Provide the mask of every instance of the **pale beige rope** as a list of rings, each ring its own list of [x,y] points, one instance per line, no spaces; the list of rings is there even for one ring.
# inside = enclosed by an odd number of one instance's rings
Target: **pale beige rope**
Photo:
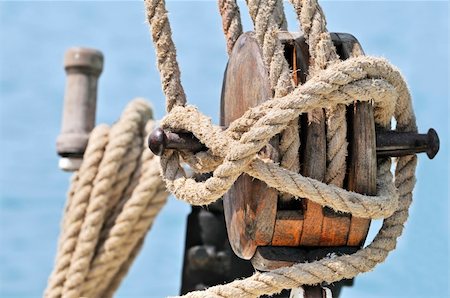
[[[323,12],[316,0],[291,0],[299,18],[306,42],[309,46],[310,57],[310,75],[312,76],[317,72],[339,61],[339,59],[329,33],[326,28],[326,20]],[[346,107],[342,104],[326,108],[326,123],[327,127],[326,131],[327,145],[327,167],[325,177],[325,182],[331,184],[342,186],[344,181],[346,170],[346,161],[348,144],[346,140],[347,134]]]
[[[111,129],[103,125],[97,127],[93,131],[80,169],[73,179],[64,216],[55,267],[50,277],[44,297],[79,297],[86,294],[100,297],[118,284],[132,259],[138,246],[167,197],[158,170],[158,159],[145,149],[144,140],[152,128],[150,107],[142,100],[135,100],[129,104],[121,118]],[[113,260],[104,267],[104,260],[113,258]],[[107,219],[114,218],[113,225]],[[91,286],[95,282],[95,289]]]
[[[123,279],[127,274],[129,270],[135,259],[139,253],[142,247],[144,242],[142,238],[135,247],[125,263],[120,267],[120,269],[114,277],[111,282],[107,290],[103,293],[103,298],[106,298],[113,297],[115,292],[116,292],[120,285]]]
[[[103,124],[95,128],[91,134],[91,138],[97,142],[90,142],[86,149],[85,157],[79,171],[74,176],[79,178],[72,180],[72,186],[76,184],[76,192],[73,186],[71,188],[68,195],[68,201],[64,216],[56,259],[53,271],[49,279],[48,285],[45,293],[45,297],[61,297],[64,283],[70,266],[71,258],[75,249],[85,215],[89,199],[93,186],[93,181],[96,175],[108,140],[109,128]]]
[[[287,20],[284,11],[283,0],[278,0],[273,4],[276,4],[271,14],[271,16],[275,22],[276,26],[281,30],[286,31],[287,29]],[[247,0],[246,2],[248,7],[250,16],[255,25],[257,17],[260,13],[260,9],[268,4],[265,0]],[[234,0],[229,0],[232,1]]]
[[[297,287],[303,284],[317,284],[323,282],[331,283],[346,278],[351,278],[360,273],[372,270],[375,265],[384,261],[390,251],[396,247],[396,239],[401,235],[404,223],[408,216],[408,211],[412,198],[412,192],[415,182],[414,174],[416,165],[416,156],[398,158],[395,174],[395,185],[398,189],[399,199],[398,205],[393,214],[384,220],[383,226],[374,240],[370,245],[354,254],[338,257],[326,258],[316,262],[301,264],[264,273],[257,273],[251,277],[243,280],[239,280],[226,285],[213,287],[201,292],[193,292],[186,295],[186,297],[255,297],[265,294],[277,293],[283,289]],[[415,121],[412,109],[410,98],[398,97],[397,106],[394,116],[397,121],[397,129],[401,131],[416,131]],[[391,184],[392,178],[390,170],[390,160],[381,160],[378,165],[378,187],[384,188]],[[389,121],[387,115],[379,115],[378,123],[388,127]],[[254,176],[268,183],[275,181],[272,185],[281,181],[276,179],[264,179],[263,175],[259,176]],[[405,86],[399,81],[396,90],[402,94]],[[290,172],[291,180],[300,180],[300,175]],[[371,203],[370,199],[362,205],[368,207]],[[272,170],[285,171],[272,165]],[[294,183],[298,188],[302,187],[301,183]],[[257,172],[265,172],[260,169],[251,169]],[[267,170],[267,176],[272,175],[271,171]],[[395,195],[390,198],[386,196],[386,200],[392,199]],[[334,198],[337,202],[340,198]],[[359,216],[356,212],[352,214]],[[330,185],[330,189],[335,188]]]
[[[296,89],[290,94],[275,101],[269,101],[249,110],[239,119],[233,122],[227,130],[222,132],[220,128],[211,125],[209,118],[203,116],[191,107],[177,107],[163,119],[162,126],[171,130],[184,130],[193,132],[195,136],[209,148],[212,155],[222,157],[223,161],[215,170],[212,177],[204,182],[198,183],[191,179],[182,177],[182,170],[170,151],[164,154],[161,160],[164,175],[168,189],[178,197],[193,204],[208,204],[222,196],[234,182],[238,176],[248,168],[248,164],[255,160],[257,153],[267,144],[271,137],[281,132],[289,123],[293,119],[303,113],[315,108],[321,108],[338,104],[351,104],[355,99],[373,100],[376,105],[375,114],[377,122],[381,124],[388,122],[396,103],[396,92],[404,92],[399,94],[397,102],[397,109],[405,109],[405,104],[409,99],[409,94],[398,71],[390,66],[384,59],[365,57],[359,57],[350,59],[329,68]],[[228,133],[236,129],[240,132],[245,124],[247,132],[237,141],[228,137]],[[380,76],[383,80],[375,79]],[[373,73],[380,71],[380,75]],[[203,158],[209,158],[206,154]]]
[[[179,66],[176,57],[176,50],[171,35],[171,30],[165,6],[163,0],[146,0],[146,11],[147,19],[151,26],[151,32],[154,43],[158,48],[157,54],[157,65],[160,73],[163,91],[166,97],[166,110],[169,112],[174,106],[183,105],[186,103],[186,97],[181,83]]]
[[[239,8],[235,0],[218,0],[219,11],[222,18],[222,25],[227,45],[227,51],[230,55],[235,43],[239,37],[242,33],[242,25],[241,21]]]
[[[354,254],[327,258],[310,263],[304,263],[263,273],[256,273],[251,277],[224,285],[212,287],[204,291],[189,293],[183,297],[257,297],[265,294],[269,295],[277,293],[286,288],[294,288],[304,284],[318,284],[324,281],[330,283],[338,281],[344,278],[351,278],[360,273],[372,270],[375,265],[384,261],[390,251],[396,247],[396,239],[401,235],[404,223],[408,216],[408,209],[411,203],[415,179],[410,177],[416,166],[416,156],[409,156],[399,159],[396,169],[396,182],[400,195],[399,207],[395,213],[384,221],[381,230],[370,245]],[[378,169],[390,172],[390,162],[384,162]]]
[[[146,148],[143,152],[140,162],[143,168],[139,171],[141,173],[131,197],[124,203],[120,213],[115,216],[114,226],[109,230],[108,237],[97,249],[97,253],[96,258],[92,261],[90,271],[85,280],[83,287],[82,296],[91,297],[103,297],[102,292],[110,286],[104,283],[105,280],[111,280],[117,273],[120,269],[120,265],[127,261],[128,257],[138,243],[148,230],[157,214],[166,201],[167,193],[158,186],[161,182],[159,175],[158,160],[154,158],[153,154]]]
[[[126,158],[129,162],[138,157],[134,149],[136,145],[140,147],[142,143],[139,125],[150,118],[150,113],[146,113],[142,104],[142,107],[138,106],[137,110],[126,110],[120,122],[123,125],[117,125],[112,128],[109,137],[109,141],[100,165],[89,200],[85,216],[75,250],[72,256],[71,263],[67,274],[68,278],[64,283],[63,292],[63,297],[79,297],[82,284],[89,270],[90,262],[94,255],[97,242],[103,223],[104,218],[108,213],[111,207],[110,200],[113,204],[119,199],[128,182],[128,176],[130,172]]]
[[[415,120],[411,104],[411,99],[405,83],[399,72],[384,60],[370,57],[357,57],[338,63],[332,63],[313,72],[314,76],[305,84],[282,98],[264,103],[248,111],[224,132],[218,127],[212,125],[209,118],[201,114],[193,107],[176,107],[165,118],[162,124],[164,128],[175,131],[191,131],[210,151],[193,155],[186,152],[181,153],[194,169],[214,170],[212,177],[201,183],[186,177],[177,152],[167,150],[161,159],[162,172],[168,189],[178,197],[193,204],[203,205],[212,202],[225,193],[243,171],[264,181],[271,186],[296,196],[307,197],[314,201],[339,211],[349,212],[358,217],[373,218],[385,218],[383,226],[372,244],[352,255],[331,258],[263,273],[258,273],[249,278],[226,285],[213,287],[204,291],[187,294],[192,297],[251,297],[278,292],[282,289],[297,287],[303,284],[316,284],[322,282],[332,282],[345,278],[351,278],[358,274],[372,269],[377,264],[383,261],[391,250],[395,248],[396,240],[401,233],[411,199],[411,193],[414,186],[415,155],[398,159],[395,178],[395,189],[390,168],[390,160],[381,160],[378,164],[378,175],[377,196],[366,196],[346,191],[334,186],[325,184],[280,167],[268,160],[262,160],[257,154],[271,138],[285,129],[291,121],[301,114],[317,108],[325,108],[352,103],[356,100],[372,101],[375,105],[375,120],[380,126],[388,127],[392,116],[397,120],[397,130],[416,131]],[[315,60],[326,64],[334,59],[314,53]],[[324,47],[331,47],[329,40],[318,44]],[[311,7],[312,15],[317,15],[317,8]],[[321,36],[311,36],[310,44],[314,44],[314,39]],[[324,26],[324,22],[318,21],[317,25]],[[154,5],[149,1],[145,1],[148,6]],[[161,1],[157,3],[163,6],[165,2]],[[156,52],[161,50],[155,44]],[[326,33],[325,29],[317,32]]]

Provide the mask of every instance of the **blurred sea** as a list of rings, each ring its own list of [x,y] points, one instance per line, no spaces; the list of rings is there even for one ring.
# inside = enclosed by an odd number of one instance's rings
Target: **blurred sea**
[[[142,95],[152,101],[157,119],[164,115],[164,103],[152,45],[145,20],[143,1],[73,1],[13,2],[0,0],[0,297],[40,297],[53,264],[60,219],[70,175],[58,170],[54,142],[59,132],[65,77],[62,62],[64,51],[71,46],[86,46],[101,49],[105,56],[105,69],[100,79],[97,123],[113,123],[131,98]],[[441,138],[441,151],[432,162],[421,156],[418,170],[414,201],[406,228],[395,252],[373,271],[357,278],[353,287],[344,289],[342,297],[449,297],[449,145],[449,3],[425,1],[401,2],[379,1],[332,1],[323,3],[330,31],[352,33],[359,39],[366,53],[385,57],[401,69],[411,87],[419,129],[424,132],[430,127],[435,127]],[[182,78],[189,102],[218,122],[220,88],[227,57],[216,3],[211,1],[168,1],[168,7],[182,73]],[[172,197],[148,235],[145,246],[116,297],[161,297],[177,294],[179,290],[186,217],[190,207]],[[290,29],[295,31],[297,24],[291,8],[287,4]],[[246,30],[252,30],[246,10],[242,7]],[[380,226],[379,222],[372,225],[371,238]]]

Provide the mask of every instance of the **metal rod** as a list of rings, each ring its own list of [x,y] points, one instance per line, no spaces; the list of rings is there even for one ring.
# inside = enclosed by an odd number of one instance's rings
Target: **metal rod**
[[[166,149],[188,150],[192,152],[197,152],[202,151],[208,149],[191,133],[176,133],[165,131],[161,128],[156,128],[150,135],[148,139],[148,145],[152,152],[156,155],[162,155]]]
[[[376,139],[376,147],[377,157],[397,157],[421,153],[425,152],[430,159],[434,158],[439,150],[439,138],[435,130],[431,128],[427,134],[420,134],[407,132],[387,131],[383,131],[377,132]],[[193,152],[197,152],[207,150],[206,146],[199,141],[192,133],[176,133],[165,131],[160,128],[156,128],[148,138],[148,145],[152,152],[157,155],[162,155],[166,149],[187,150]]]
[[[430,159],[433,159],[439,151],[439,138],[436,132],[433,128],[430,128],[426,134],[421,134],[406,132],[388,131],[382,132],[378,132],[376,136],[376,148],[378,157],[398,157],[425,152]]]

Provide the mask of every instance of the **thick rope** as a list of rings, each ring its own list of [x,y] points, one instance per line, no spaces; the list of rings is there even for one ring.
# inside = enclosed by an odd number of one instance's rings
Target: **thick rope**
[[[299,18],[306,42],[309,46],[310,58],[310,75],[312,76],[317,72],[339,61],[339,59],[329,33],[326,28],[326,21],[322,10],[316,0],[291,0]],[[348,144],[346,140],[347,133],[346,110],[345,105],[337,105],[326,109],[326,123],[327,127],[326,131],[327,143],[327,166],[325,180],[326,183],[342,186],[344,181],[346,170],[346,161]]]
[[[151,112],[145,101],[136,100],[128,106],[118,123],[111,128],[100,126],[93,131],[79,172],[75,173],[69,191],[55,266],[45,293],[45,297],[111,297],[125,275],[143,244],[144,237],[168,197],[156,166],[160,162],[164,181],[168,189],[178,197],[192,204],[203,205],[211,203],[222,196],[242,173],[247,173],[281,192],[297,197],[306,197],[322,205],[363,218],[384,218],[383,226],[371,244],[352,255],[332,256],[310,263],[300,264],[263,273],[256,273],[252,277],[186,295],[190,297],[252,297],[279,292],[283,289],[299,287],[304,284],[332,283],[371,270],[393,250],[407,218],[415,181],[416,156],[398,158],[393,182],[390,159],[378,160],[377,196],[367,196],[347,191],[335,186],[342,184],[346,152],[345,132],[345,106],[358,100],[373,101],[375,122],[387,130],[393,117],[396,121],[398,131],[416,131],[415,119],[407,86],[399,72],[385,60],[371,57],[355,57],[339,63],[320,7],[315,0],[293,1],[310,49],[312,70],[310,81],[293,89],[290,73],[276,32],[287,27],[281,0],[248,0],[249,10],[255,25],[256,36],[262,50],[275,100],[269,101],[251,109],[232,123],[226,131],[211,124],[211,120],[186,103],[164,0],[146,0],[148,20],[151,26],[169,114],[162,121],[162,127],[175,131],[190,131],[210,149],[206,152],[197,153],[166,151],[160,161],[149,151],[145,150],[144,139],[152,129]],[[282,160],[281,167],[270,160],[261,158],[258,154],[276,134],[287,134],[302,113],[327,108],[328,184],[298,174],[298,168],[292,167]],[[237,5],[233,0],[224,0],[219,3],[229,52],[242,30]],[[180,156],[197,172],[213,172],[212,177],[201,183],[187,177],[180,164]],[[281,141],[280,147],[286,149],[285,157],[294,148],[298,152],[298,145],[294,142],[287,146]]]
[[[279,30],[287,30],[287,24],[282,1],[280,0],[247,0],[249,12],[254,24],[256,38],[261,48],[264,62],[267,68],[271,87],[275,98],[278,98],[286,95],[293,90],[294,85],[289,65],[284,56],[284,47],[281,43],[278,37]],[[300,143],[298,119],[293,119],[288,127],[282,132],[278,150],[281,158],[280,165],[292,171],[299,172],[299,151]]]
[[[135,100],[129,104],[119,121],[110,129],[104,125],[97,126],[91,134],[80,170],[75,174],[69,191],[54,270],[50,276],[48,286],[45,292],[45,297],[103,297],[117,287],[135,256],[156,215],[166,201],[167,194],[163,186],[158,167],[159,160],[146,148],[144,140],[153,128],[151,108],[142,100]]]
[[[213,171],[212,177],[201,183],[186,177],[180,163],[178,152],[168,150],[161,158],[162,173],[168,189],[179,198],[192,204],[201,205],[209,204],[222,196],[242,173],[246,173],[265,182],[270,186],[297,197],[306,197],[322,205],[363,218],[385,218],[383,226],[374,241],[367,247],[352,255],[328,258],[314,262],[257,274],[249,278],[225,285],[213,287],[201,292],[189,293],[187,297],[252,297],[279,292],[283,289],[298,287],[303,284],[330,283],[371,270],[377,264],[384,261],[390,251],[395,248],[396,240],[401,234],[411,200],[411,195],[414,185],[415,155],[398,159],[395,175],[395,186],[390,169],[390,160],[380,160],[378,164],[377,196],[366,196],[343,190],[331,184],[340,184],[345,171],[346,141],[346,128],[341,128],[343,119],[340,110],[357,100],[370,101],[374,103],[375,120],[378,125],[388,128],[392,117],[397,121],[397,131],[417,131],[409,93],[401,74],[385,60],[371,57],[357,57],[338,63],[336,53],[326,29],[325,18],[316,1],[305,0],[293,2],[310,48],[312,69],[310,80],[292,91],[288,90],[276,100],[266,102],[248,111],[240,118],[235,120],[224,133],[219,127],[212,125],[210,119],[189,106],[175,108],[162,121],[162,127],[174,131],[190,131],[209,148],[208,152],[193,154],[181,151],[182,158],[198,171]],[[329,132],[327,139],[329,150],[327,184],[306,177],[278,166],[271,161],[261,159],[257,154],[274,136],[282,132],[298,115],[320,108],[327,108],[327,125]],[[276,2],[268,0],[258,7],[249,3],[249,10],[255,23],[256,36],[263,50],[263,57],[269,68],[271,86],[278,86],[278,74],[283,74],[282,67],[276,65],[280,71],[273,71],[270,63],[277,51],[271,53],[269,49],[276,49],[274,17],[270,17]],[[257,9],[266,13],[256,16]],[[147,7],[152,7],[153,2],[146,1]],[[158,5],[164,6],[164,2],[159,0]],[[161,50],[155,43],[157,53]]]
[[[235,43],[239,37],[242,33],[242,27],[239,8],[235,0],[219,0],[218,3],[219,9],[222,19],[222,25],[227,45],[227,51],[230,55]]]
[[[281,132],[295,117],[314,108],[322,108],[339,104],[349,104],[358,99],[362,99],[375,102],[375,115],[377,123],[381,125],[388,123],[394,108],[398,112],[410,110],[409,95],[399,72],[382,59],[366,57],[359,57],[350,59],[327,69],[301,86],[285,97],[274,101],[269,101],[249,110],[239,119],[233,122],[226,131],[222,132],[220,128],[211,125],[209,118],[201,115],[192,107],[178,107],[163,119],[162,123],[163,127],[174,131],[179,130],[191,131],[195,136],[209,148],[213,157],[221,156],[223,160],[214,172],[212,177],[204,182],[198,183],[192,180],[178,176],[182,171],[178,161],[174,160],[172,152],[168,151],[161,159],[164,175],[168,189],[178,197],[192,204],[208,204],[222,196],[234,182],[239,175],[246,171],[248,165],[256,158],[256,154],[264,147],[273,136]],[[228,134],[235,131],[246,131],[238,141],[229,138]],[[379,77],[384,80],[375,79],[372,71],[380,71]],[[198,156],[204,159],[209,156]],[[401,90],[405,93],[397,95]],[[210,160],[201,162],[207,164]]]
[[[174,106],[184,105],[186,102],[186,97],[181,83],[179,66],[176,57],[176,51],[174,43],[171,36],[171,30],[164,2],[160,0],[146,0],[146,3],[152,3],[145,6],[147,9],[146,11],[147,19],[151,27],[151,33],[154,44],[160,49],[156,52],[157,56],[157,64],[161,78],[163,91],[166,97],[166,109],[169,113]]]

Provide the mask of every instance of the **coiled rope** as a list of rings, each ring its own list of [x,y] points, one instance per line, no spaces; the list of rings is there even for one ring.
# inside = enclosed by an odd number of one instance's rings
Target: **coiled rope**
[[[144,238],[159,211],[165,203],[168,195],[159,173],[159,161],[146,146],[145,138],[154,128],[151,109],[145,101],[139,99],[131,102],[127,107],[118,122],[110,128],[105,125],[98,126],[92,131],[80,170],[74,174],[69,192],[61,229],[61,233],[55,265],[44,294],[45,297],[111,297],[125,275],[143,243]]]
[[[175,51],[171,38],[171,32],[164,0],[146,0],[147,14],[157,55],[160,70],[169,113],[162,121],[162,127],[169,130],[191,132],[210,149],[196,154],[167,150],[161,158],[162,174],[168,190],[178,198],[195,205],[206,205],[220,198],[242,173],[247,173],[281,192],[288,193],[295,197],[306,197],[322,205],[363,218],[384,218],[383,225],[371,244],[351,255],[327,258],[317,261],[255,274],[251,277],[225,285],[215,286],[203,291],[189,293],[185,297],[252,297],[279,292],[283,289],[299,287],[304,284],[330,283],[372,270],[377,264],[383,262],[391,250],[395,248],[397,238],[401,235],[411,202],[415,179],[416,155],[398,158],[394,178],[390,170],[391,159],[378,160],[377,196],[366,196],[347,191],[333,185],[342,183],[346,167],[345,160],[347,149],[344,106],[359,100],[373,102],[375,120],[378,125],[387,129],[392,119],[396,120],[398,131],[417,131],[410,95],[406,85],[399,71],[383,59],[371,57],[355,57],[339,62],[326,27],[325,17],[318,3],[313,0],[292,1],[310,49],[312,70],[310,80],[294,89],[286,72],[286,60],[277,58],[284,51],[276,37],[276,32],[279,28],[273,15],[277,1],[247,2],[268,71],[275,98],[247,111],[242,117],[236,120],[224,131],[213,125],[208,117],[202,114],[194,107],[185,105],[187,99],[179,100],[172,95],[183,93],[173,91],[173,85],[182,88]],[[258,152],[276,135],[284,132],[299,115],[320,108],[327,109],[327,184],[311,179],[259,157]],[[218,3],[225,13],[223,20],[229,53],[238,35],[242,32],[237,5],[234,0],[225,0]],[[186,176],[180,164],[181,160],[187,163],[197,172],[213,172],[213,176],[202,183]],[[169,69],[177,69],[173,74]],[[230,28],[236,28],[234,33]]]

